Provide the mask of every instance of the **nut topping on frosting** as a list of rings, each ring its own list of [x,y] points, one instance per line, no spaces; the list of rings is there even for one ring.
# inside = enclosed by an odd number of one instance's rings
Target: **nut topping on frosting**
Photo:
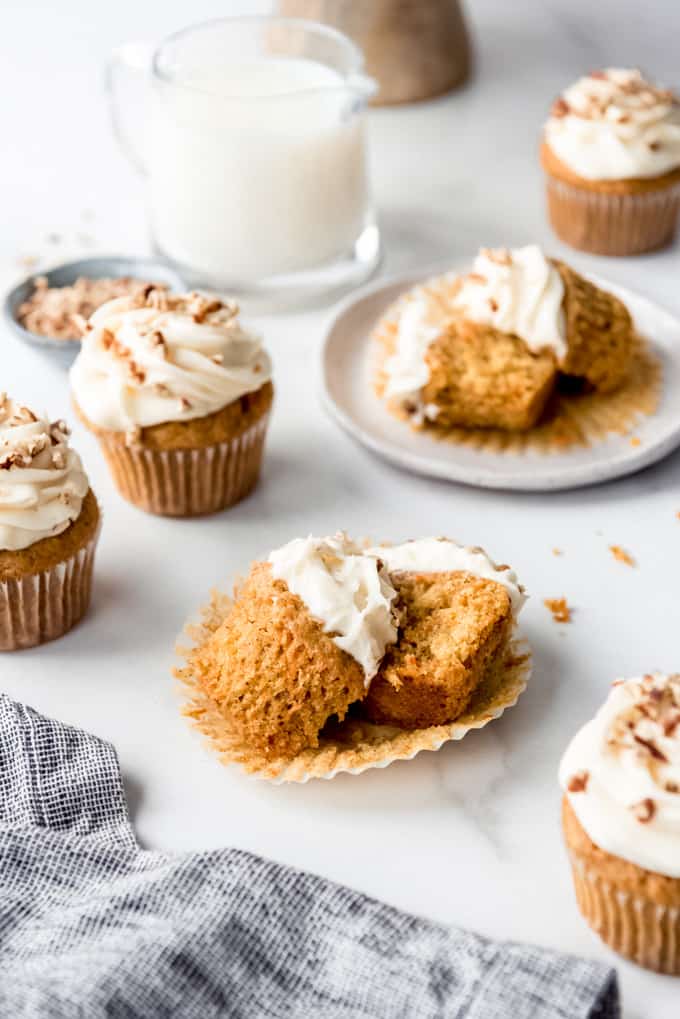
[[[179,296],[152,286],[129,298],[120,298],[103,305],[91,318],[92,331],[88,332],[71,372],[75,400],[87,419],[97,427],[127,433],[136,428],[143,428],[171,421],[183,421],[213,414],[248,393],[258,390],[271,377],[271,363],[258,337],[246,331],[240,323],[238,305],[194,292]]]
[[[640,178],[660,176],[680,166],[680,107],[678,99],[670,90],[656,87],[642,77],[640,71],[614,68],[590,73],[569,87],[553,104],[545,132],[546,142],[559,160],[584,179],[598,180]]]
[[[632,809],[637,820],[641,823],[648,823],[652,821],[656,812],[656,807],[654,801],[648,797],[633,806]]]
[[[79,515],[89,485],[79,457],[68,445],[69,430],[61,419],[52,423],[0,393],[0,551],[19,551],[42,539],[59,534]]]
[[[672,877],[680,877],[680,812],[678,800],[680,789],[680,674],[647,674],[641,677],[619,682],[612,687],[607,700],[595,717],[578,732],[565,753],[560,766],[560,780],[578,820],[592,841],[602,849],[651,871]],[[589,776],[586,789],[573,785],[574,776],[585,770]]]
[[[568,780],[567,787],[569,792],[571,793],[586,792],[589,777],[589,773],[586,769],[576,773]]]

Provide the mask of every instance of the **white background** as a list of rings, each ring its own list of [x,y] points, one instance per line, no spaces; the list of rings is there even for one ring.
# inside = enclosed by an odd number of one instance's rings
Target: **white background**
[[[236,845],[314,870],[416,912],[498,937],[529,940],[597,957],[619,966],[627,1019],[666,1019],[677,1014],[680,984],[617,961],[588,930],[575,909],[559,828],[555,770],[565,742],[602,700],[614,676],[680,668],[678,558],[680,551],[680,453],[638,476],[598,488],[546,496],[483,492],[402,475],[354,445],[324,416],[318,404],[316,359],[328,310],[259,320],[276,363],[277,401],[262,484],[255,496],[226,514],[196,523],[149,518],[124,504],[113,490],[94,440],[76,425],[74,436],[104,510],[93,611],[71,635],[48,647],[1,657],[0,686],[11,695],[114,741],[120,755],[135,825],[143,846],[173,849]],[[535,650],[535,678],[519,705],[499,722],[438,753],[353,778],[280,789],[255,783],[218,764],[182,719],[172,679],[173,644],[186,616],[254,557],[296,535],[340,529],[384,540],[439,533],[486,546],[496,558],[514,565],[532,596],[524,620]],[[569,254],[550,234],[544,214],[536,152],[539,127],[554,94],[582,71],[607,64],[642,65],[669,83],[680,83],[677,55],[680,11],[676,2],[477,0],[469,6],[477,53],[475,77],[465,89],[441,101],[370,113],[373,177],[387,248],[387,270],[401,270],[476,251],[477,246],[538,241],[560,256]],[[62,236],[52,255],[88,244],[111,251],[144,252],[146,244],[143,185],[114,147],[102,93],[102,68],[109,48],[131,38],[157,39],[192,20],[263,8],[264,4],[195,2],[11,2],[3,4],[0,80],[2,230],[0,252],[5,275],[17,274],[17,259],[49,250],[48,233]],[[38,356],[23,350],[4,328],[1,387],[56,417],[70,412],[66,375]],[[678,248],[640,259],[610,260],[570,254],[573,264],[639,290],[680,314]],[[565,595],[576,610],[570,627],[555,625],[541,600]],[[613,560],[607,546],[614,543],[627,547],[638,563],[635,570]]]

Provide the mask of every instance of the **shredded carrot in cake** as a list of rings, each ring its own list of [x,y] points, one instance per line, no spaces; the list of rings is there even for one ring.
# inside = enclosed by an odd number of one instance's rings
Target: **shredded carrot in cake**
[[[560,598],[548,598],[544,599],[544,604],[551,613],[554,621],[560,623],[567,623],[571,622],[571,617],[572,609],[568,606],[566,598],[562,597]]]
[[[641,441],[640,438],[636,437],[632,437],[630,440],[630,445],[633,447],[637,447],[641,445]]]
[[[608,546],[612,554],[616,560],[632,567],[636,565],[634,558],[624,549],[621,546],[615,545]]]

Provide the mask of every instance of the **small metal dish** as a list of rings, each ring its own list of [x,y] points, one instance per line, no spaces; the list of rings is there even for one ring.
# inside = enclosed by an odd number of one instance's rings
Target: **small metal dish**
[[[100,256],[86,258],[62,264],[45,271],[35,272],[12,288],[5,297],[3,308],[4,319],[17,337],[35,349],[45,353],[66,368],[70,367],[80,348],[80,340],[57,339],[39,335],[24,328],[16,318],[20,305],[30,297],[35,288],[35,278],[43,275],[51,288],[73,285],[79,276],[92,279],[130,277],[167,284],[173,292],[186,289],[182,278],[164,262],[153,258],[119,256]]]

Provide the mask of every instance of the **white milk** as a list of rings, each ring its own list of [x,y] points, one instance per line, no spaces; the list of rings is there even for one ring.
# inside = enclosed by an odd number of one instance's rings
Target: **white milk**
[[[249,280],[316,267],[349,251],[363,229],[367,194],[362,126],[353,97],[337,72],[322,64],[303,59],[258,57],[227,65],[221,72],[182,78],[182,85],[159,83],[155,90],[149,158],[151,216],[155,242],[164,254],[210,277]]]

